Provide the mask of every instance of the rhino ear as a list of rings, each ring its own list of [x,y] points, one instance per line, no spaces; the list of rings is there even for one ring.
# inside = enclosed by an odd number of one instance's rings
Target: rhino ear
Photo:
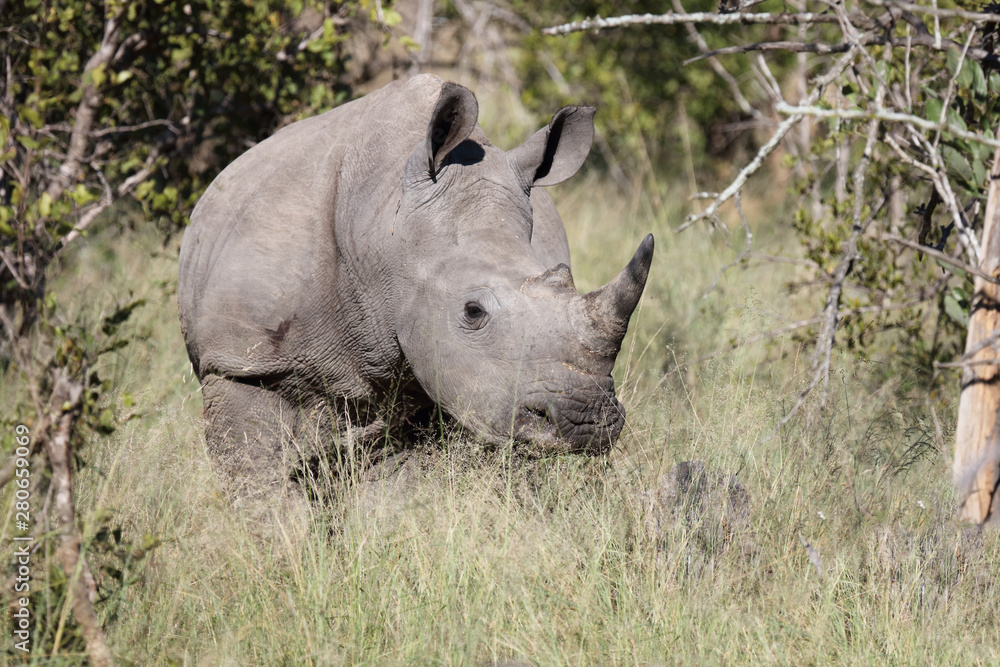
[[[573,176],[582,165],[590,150],[594,134],[593,118],[596,108],[571,106],[561,109],[556,113],[547,127],[541,129],[520,146],[508,152],[509,159],[515,171],[529,187],[555,185]]]
[[[410,180],[428,175],[434,181],[446,157],[454,148],[469,136],[475,127],[478,117],[478,104],[472,92],[461,86],[446,82],[442,88],[428,127],[425,140],[417,146],[407,162],[406,172]]]

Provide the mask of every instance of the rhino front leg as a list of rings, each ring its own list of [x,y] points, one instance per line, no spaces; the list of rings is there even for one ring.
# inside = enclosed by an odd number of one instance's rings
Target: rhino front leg
[[[291,476],[301,459],[294,438],[300,419],[299,410],[275,392],[262,387],[209,374],[202,381],[207,446],[214,462],[222,487],[237,509],[253,520],[275,521],[298,532],[305,529],[309,520],[309,505],[300,486]]]

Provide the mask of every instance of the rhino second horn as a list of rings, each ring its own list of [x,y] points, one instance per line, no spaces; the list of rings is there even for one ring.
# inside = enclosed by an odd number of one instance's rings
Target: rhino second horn
[[[642,242],[631,260],[618,276],[606,285],[586,295],[584,299],[591,303],[591,319],[606,340],[617,348],[623,339],[631,316],[641,297],[648,275],[654,248],[654,239],[652,234],[648,234]]]

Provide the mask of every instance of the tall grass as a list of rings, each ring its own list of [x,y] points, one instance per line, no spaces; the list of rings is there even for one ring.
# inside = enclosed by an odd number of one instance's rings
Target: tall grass
[[[128,292],[150,299],[136,323],[136,340],[113,360],[117,388],[135,394],[139,416],[93,446],[77,481],[87,537],[110,515],[128,536],[156,535],[164,544],[130,567],[129,585],[101,606],[110,645],[120,659],[136,664],[486,664],[516,661],[537,664],[735,664],[788,663],[998,664],[1000,649],[1000,543],[995,533],[979,533],[953,523],[947,447],[918,407],[905,403],[888,383],[872,392],[865,366],[840,360],[826,407],[808,401],[800,415],[775,435],[775,426],[798,396],[802,378],[797,346],[755,347],[703,359],[734,339],[761,332],[797,314],[781,287],[787,278],[769,266],[734,267],[705,300],[700,296],[743,242],[696,230],[674,237],[682,197],[664,185],[657,200],[633,200],[591,174],[555,193],[573,243],[574,273],[581,290],[596,287],[620,271],[647,230],[658,236],[652,275],[615,372],[630,423],[614,452],[598,461],[568,456],[533,460],[512,449],[489,450],[454,434],[414,456],[410,491],[395,502],[372,506],[360,487],[334,482],[340,501],[314,504],[314,522],[307,535],[260,534],[221,497],[203,442],[198,385],[190,370],[177,322],[175,300],[176,242],[162,252],[151,233],[104,234],[75,255],[59,299],[96,313]],[[677,484],[676,463],[699,460],[707,472],[700,491]],[[763,195],[749,206],[774,206]],[[782,243],[778,231],[760,237]]]

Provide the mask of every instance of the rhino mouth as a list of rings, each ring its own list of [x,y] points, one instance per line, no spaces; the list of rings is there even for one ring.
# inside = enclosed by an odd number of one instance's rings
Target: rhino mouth
[[[616,398],[603,392],[587,392],[568,390],[561,393],[532,396],[521,406],[515,419],[513,433],[515,439],[547,451],[570,453],[602,454],[609,450],[617,440],[625,421],[625,410]]]

